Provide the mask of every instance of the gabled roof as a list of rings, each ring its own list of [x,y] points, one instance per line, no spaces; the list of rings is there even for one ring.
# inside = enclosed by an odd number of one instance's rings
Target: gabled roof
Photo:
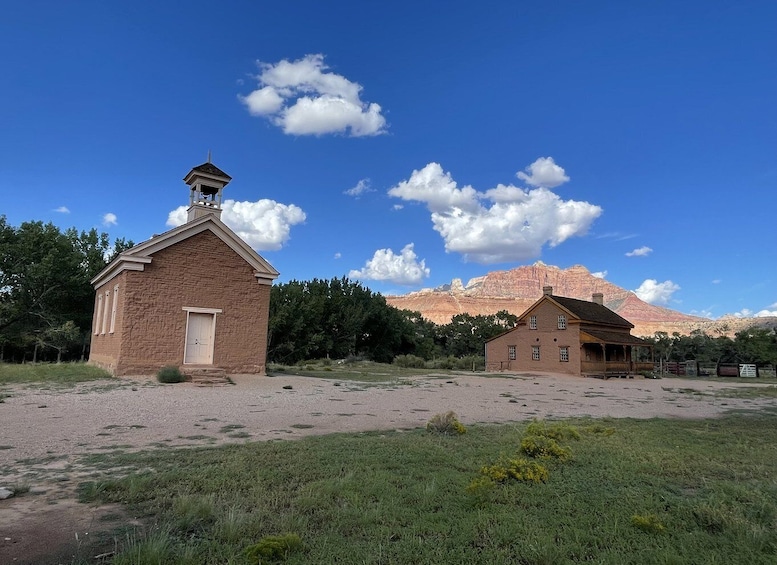
[[[269,284],[280,275],[266,260],[259,255],[218,218],[213,214],[208,214],[195,220],[191,221],[141,243],[122,253],[91,280],[91,284],[96,288],[126,270],[144,271],[145,265],[153,261],[153,254],[207,230],[210,231],[226,244],[250,265],[254,269],[254,273],[259,282],[265,284]]]
[[[593,302],[560,296],[550,295],[543,298],[548,298],[570,312],[582,321],[615,326],[621,326],[631,328],[635,327],[630,322],[605,306]]]

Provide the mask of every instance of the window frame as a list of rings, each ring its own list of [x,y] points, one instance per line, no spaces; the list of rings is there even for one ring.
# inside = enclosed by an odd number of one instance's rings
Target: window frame
[[[517,359],[517,350],[516,345],[508,345],[508,360],[512,361]]]
[[[559,349],[559,361],[562,362],[569,362],[569,347],[567,346],[560,346]]]
[[[558,329],[564,330],[567,329],[567,318],[565,314],[559,314],[558,316],[558,320],[557,325]]]
[[[117,303],[119,288],[119,284],[115,284],[113,291],[113,298],[110,318],[110,322],[109,333],[114,335],[115,331],[115,326],[117,311]]]
[[[540,353],[540,346],[536,345],[532,345],[532,360],[535,361],[539,361],[541,360]]]
[[[535,315],[531,315],[529,319],[529,329],[534,330],[538,329],[537,328],[537,316]]]

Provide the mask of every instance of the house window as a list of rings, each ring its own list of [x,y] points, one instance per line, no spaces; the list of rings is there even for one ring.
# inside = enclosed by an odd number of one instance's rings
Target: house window
[[[105,294],[103,313],[102,319],[101,330],[100,334],[105,334],[108,323],[108,318],[109,310],[108,308],[110,300],[110,291],[106,291]]]
[[[532,346],[532,359],[536,361],[540,361],[540,347],[538,346]]]
[[[569,348],[567,347],[560,347],[559,350],[559,358],[561,362],[568,362],[569,360]]]
[[[558,329],[566,329],[567,321],[566,316],[562,314],[558,316]]]
[[[117,306],[117,301],[119,289],[118,284],[114,287],[110,323],[110,328],[109,333],[113,334],[115,330],[115,326]]]
[[[537,329],[537,319],[536,315],[531,315],[533,316],[530,316],[529,324],[529,328],[535,330]]]
[[[509,360],[516,360],[516,347],[515,345],[511,345],[509,346],[508,347],[508,356]]]
[[[97,335],[100,333],[100,324],[102,316],[103,297],[102,294],[97,294],[97,309],[94,321],[94,334]]]

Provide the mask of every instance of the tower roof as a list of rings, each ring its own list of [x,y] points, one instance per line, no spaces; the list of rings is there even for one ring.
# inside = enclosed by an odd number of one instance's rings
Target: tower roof
[[[224,172],[210,162],[207,162],[193,168],[190,172],[184,179],[185,180],[189,178],[192,173],[200,173],[213,176],[225,178],[228,181],[232,179],[229,175]]]

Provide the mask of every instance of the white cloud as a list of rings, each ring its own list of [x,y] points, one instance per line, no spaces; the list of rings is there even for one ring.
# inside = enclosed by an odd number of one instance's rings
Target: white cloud
[[[386,122],[379,104],[363,102],[360,98],[362,86],[328,70],[322,54],[312,54],[295,61],[282,60],[274,64],[258,62],[261,71],[257,78],[258,88],[246,96],[238,96],[252,116],[266,117],[287,134],[298,135],[319,135],[335,133],[348,133],[353,137],[378,135],[386,132]]]
[[[570,180],[562,167],[556,165],[552,157],[541,158],[525,168],[528,173],[522,171],[517,173],[516,176],[531,185],[536,187],[553,188],[562,184]]]
[[[56,211],[54,212],[65,214],[69,214],[70,212],[70,210],[65,206],[61,206],[53,210]]]
[[[371,183],[369,178],[365,178],[358,181],[356,185],[350,189],[344,191],[344,194],[355,197],[358,197],[365,193],[370,192],[374,192],[374,189],[371,188]]]
[[[710,282],[713,284],[720,284],[722,282],[721,279],[715,279]]]
[[[391,249],[380,249],[375,252],[373,258],[367,261],[364,267],[360,270],[350,270],[348,277],[357,279],[387,281],[397,284],[408,285],[418,284],[430,276],[430,269],[426,267],[424,260],[418,261],[414,250],[414,243],[408,243],[397,256]]]
[[[740,318],[768,317],[777,317],[777,309],[771,310],[767,309],[763,309],[757,312],[745,308],[740,311],[733,314],[735,317]],[[769,308],[777,308],[777,303],[776,303],[769,306]]]
[[[691,315],[703,317],[710,319],[714,319],[714,317],[711,310],[704,309],[699,311],[693,309],[690,313]]]
[[[771,310],[765,309],[759,311],[755,313],[755,317],[777,317],[777,310]]]
[[[664,305],[668,303],[674,293],[682,288],[670,280],[659,283],[656,279],[646,279],[634,292],[640,299],[650,304],[655,304]]]
[[[591,273],[594,277],[602,279],[605,279],[608,273],[607,269],[603,271]]]
[[[732,315],[738,318],[749,318],[754,316],[754,312],[749,309],[745,308],[737,312],[736,312]]]
[[[340,259],[342,256],[343,255],[339,252],[336,252],[334,255],[334,259]]]
[[[584,202],[563,199],[544,187],[529,189],[501,185],[481,193],[470,186],[459,188],[449,173],[444,171],[438,163],[430,163],[422,169],[413,171],[409,179],[399,183],[388,191],[388,195],[407,201],[424,202],[430,211],[433,227],[444,238],[446,251],[460,253],[468,260],[484,264],[531,259],[539,256],[544,245],[556,246],[571,237],[584,235],[592,223],[602,212],[601,207]]]
[[[102,220],[103,225],[107,227],[113,226],[117,225],[117,216],[113,213],[110,212],[103,215]]]
[[[305,222],[306,215],[301,208],[295,205],[285,205],[269,199],[262,199],[254,202],[229,200],[223,202],[221,219],[228,226],[242,239],[256,250],[278,250],[289,240],[291,226]],[[186,223],[187,213],[187,206],[180,206],[169,213],[167,225],[173,227]]]
[[[643,247],[637,248],[632,251],[625,254],[628,257],[635,257],[646,256],[652,253],[653,249],[644,245]]]

